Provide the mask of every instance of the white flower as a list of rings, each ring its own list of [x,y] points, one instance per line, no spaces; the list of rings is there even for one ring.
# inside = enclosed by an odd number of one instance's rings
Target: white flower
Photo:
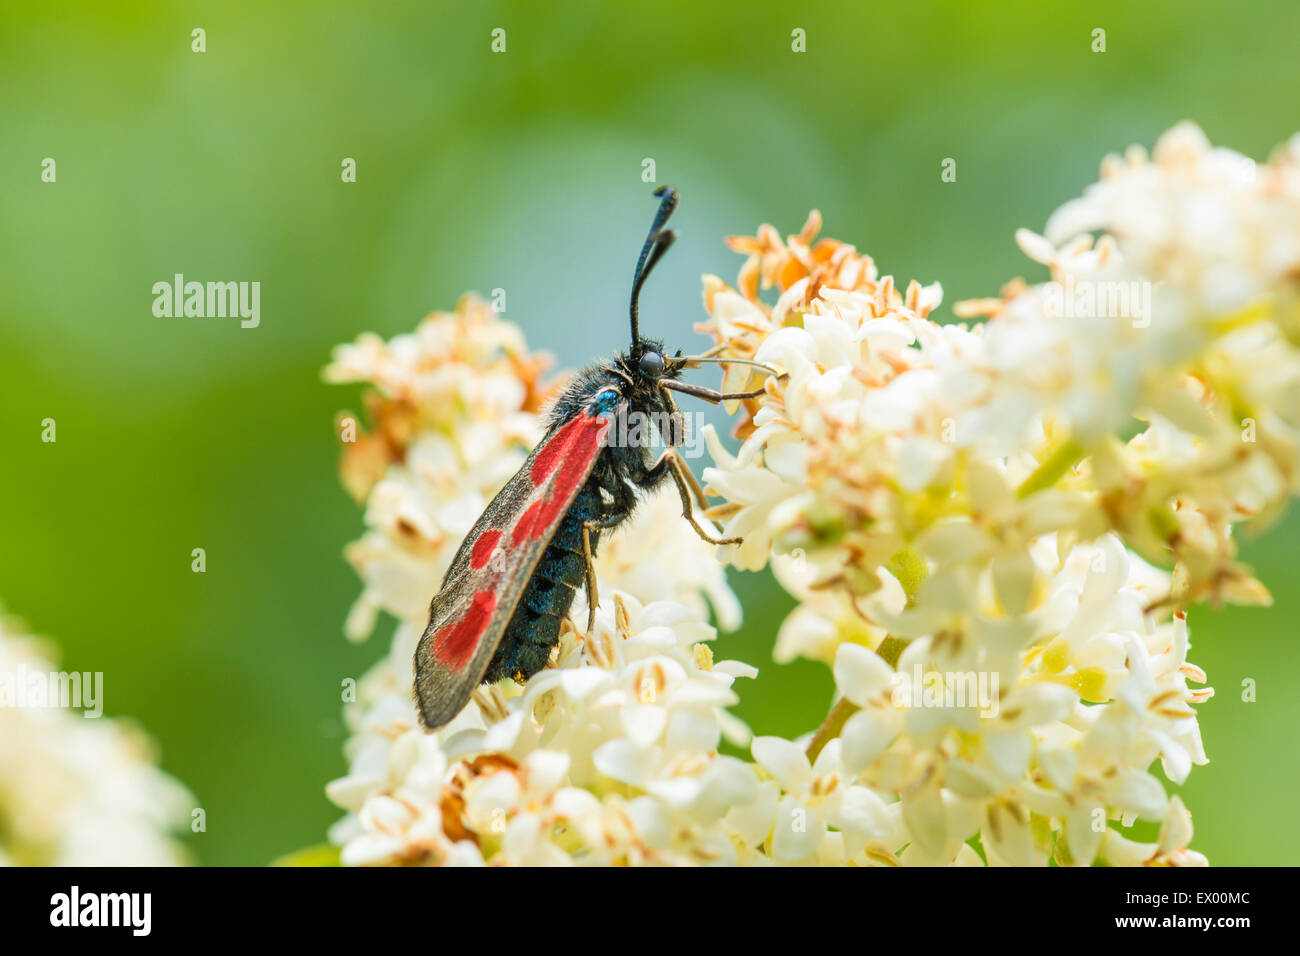
[[[843,865],[850,861],[863,865],[878,865],[887,860],[894,863],[893,854],[905,841],[896,806],[891,807],[872,789],[853,783],[853,775],[845,771],[839,759],[839,741],[833,741],[822,750],[815,763],[810,763],[802,747],[779,737],[756,737],[752,749],[755,760],[769,778],[761,784],[758,799],[732,810],[727,821],[737,839],[756,848],[763,847],[775,862],[787,865]]]
[[[187,856],[172,835],[187,824],[194,801],[181,785],[157,768],[153,743],[129,722],[105,717],[89,718],[63,707],[34,706],[18,699],[0,703],[0,863],[27,866],[163,866],[187,863]],[[14,619],[0,616],[0,680],[11,684],[25,676],[55,672],[52,654]]]
[[[1191,816],[1178,796],[1170,798],[1156,844],[1149,844],[1129,840],[1111,828],[1105,832],[1099,851],[1099,857],[1114,866],[1207,866],[1208,862],[1205,856],[1187,848],[1193,834]]]

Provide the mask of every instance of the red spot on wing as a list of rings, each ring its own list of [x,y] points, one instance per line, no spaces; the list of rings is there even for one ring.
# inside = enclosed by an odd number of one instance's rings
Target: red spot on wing
[[[513,546],[518,546],[523,543],[540,537],[544,530],[545,526],[539,519],[546,507],[546,500],[537,500],[523,513],[517,522],[512,533],[511,541]]]
[[[539,487],[549,479],[551,483],[545,495],[532,503],[518,519],[511,536],[512,545],[516,546],[540,538],[565,510],[587,474],[592,461],[601,448],[601,440],[610,425],[608,420],[583,413],[562,426],[534,459],[530,475]]]
[[[469,608],[461,619],[446,626],[436,633],[429,651],[441,663],[455,670],[462,670],[473,657],[480,637],[486,629],[496,605],[496,593],[489,589],[475,592]]]
[[[562,465],[571,466],[570,460],[574,453],[585,449],[592,437],[598,438],[608,426],[608,421],[581,412],[557,431],[539,452],[533,462],[530,473],[535,485],[539,486],[545,481]],[[584,467],[589,455],[582,455]]]
[[[470,562],[473,568],[478,569],[485,566],[502,535],[500,530],[492,529],[483,533],[475,543],[471,551]]]

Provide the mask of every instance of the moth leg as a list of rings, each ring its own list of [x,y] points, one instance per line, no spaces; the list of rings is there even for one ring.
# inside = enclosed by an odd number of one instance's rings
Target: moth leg
[[[761,387],[748,392],[732,393],[725,393],[709,388],[676,381],[665,381],[660,383],[665,388],[691,395],[715,404],[732,400],[741,400],[758,397],[766,393],[766,389]]]
[[[596,610],[599,604],[596,573],[594,563],[593,533],[615,528],[628,519],[637,503],[636,495],[628,484],[620,480],[611,492],[614,499],[605,506],[603,515],[582,521],[582,551],[585,564],[585,587],[588,603],[588,633],[594,627]]]
[[[683,509],[683,515],[697,534],[704,540],[715,545],[738,544],[744,539],[737,537],[715,539],[699,525],[694,516],[692,502],[692,492],[687,478],[683,476],[683,472],[690,476],[690,482],[698,488],[698,484],[680,456],[665,453],[665,461],[678,489]],[[699,495],[703,495],[702,488]]]
[[[681,420],[681,414],[672,398],[671,392],[666,389],[661,389],[661,394],[669,414],[670,423],[669,428],[670,434],[664,437],[660,428],[661,437],[668,448],[675,448],[677,443],[674,439],[679,437],[678,424]]]
[[[593,527],[599,527],[599,522],[585,520],[582,525],[582,547],[585,564],[585,585],[588,607],[587,635],[591,633],[594,627],[597,607],[599,602],[597,591],[597,584],[590,535]]]
[[[675,466],[670,466],[679,469],[682,477],[688,482],[692,495],[702,510],[709,507],[707,497],[703,488],[675,447],[667,451],[675,461]]]

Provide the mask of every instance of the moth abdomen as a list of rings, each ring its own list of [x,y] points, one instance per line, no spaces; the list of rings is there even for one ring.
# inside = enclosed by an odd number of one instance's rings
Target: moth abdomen
[[[583,514],[589,509],[575,507],[561,521],[528,581],[484,677],[489,682],[508,677],[530,677],[547,665],[552,648],[556,647],[564,618],[568,615],[577,589],[584,581],[586,564],[581,548]],[[585,488],[578,499],[589,498]]]

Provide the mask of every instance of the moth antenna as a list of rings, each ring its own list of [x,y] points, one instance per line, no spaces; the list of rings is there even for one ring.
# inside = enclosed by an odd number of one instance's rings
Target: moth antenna
[[[633,347],[639,340],[639,294],[644,283],[658,261],[675,240],[675,233],[670,230],[665,230],[658,233],[654,238],[654,244],[651,248],[644,267],[634,280],[631,302],[631,325]]]
[[[660,206],[649,230],[634,273],[634,278],[641,274],[654,241],[657,235],[661,231],[677,205],[680,195],[673,187],[666,185],[654,190],[653,195],[662,197]]]
[[[639,342],[639,296],[641,288],[654,266],[671,245],[675,238],[674,233],[662,229],[678,203],[679,194],[673,187],[665,185],[655,190],[653,194],[662,197],[659,208],[649,230],[635,269],[630,304],[630,318],[633,347]]]

